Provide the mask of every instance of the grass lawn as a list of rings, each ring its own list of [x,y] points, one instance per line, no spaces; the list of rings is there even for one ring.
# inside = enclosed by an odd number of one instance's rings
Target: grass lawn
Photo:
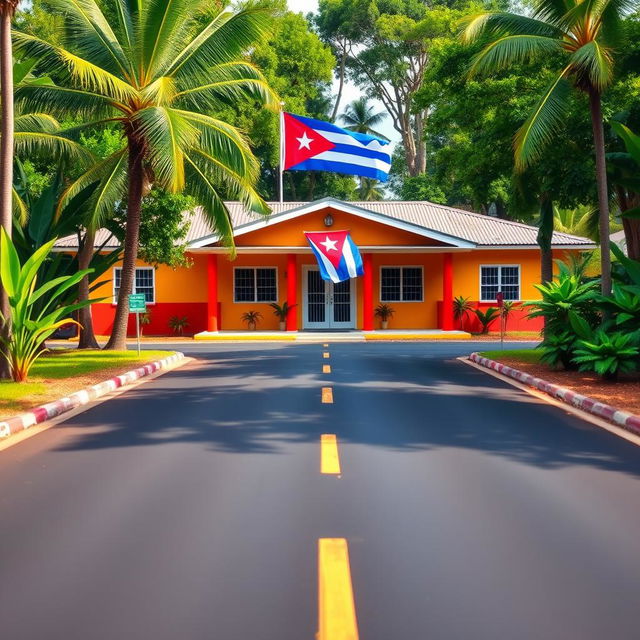
[[[503,361],[507,358],[512,359],[516,359],[520,362],[533,363],[539,363],[540,353],[537,349],[515,349],[513,350],[493,350],[480,352],[481,356],[494,360]]]
[[[38,359],[31,370],[28,383],[15,383],[11,381],[0,381],[0,416],[6,417],[59,398],[73,392],[129,370],[147,362],[159,359],[171,355],[171,351],[143,351],[139,357],[136,351],[82,351],[65,349],[50,351]]]

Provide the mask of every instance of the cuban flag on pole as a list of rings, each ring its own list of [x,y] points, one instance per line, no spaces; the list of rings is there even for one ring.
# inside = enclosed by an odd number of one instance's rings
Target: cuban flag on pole
[[[305,232],[305,236],[317,260],[322,280],[329,280],[335,283],[341,282],[364,274],[363,263],[358,249],[350,236],[350,231],[331,231],[327,232]]]
[[[331,123],[282,112],[281,124],[282,134],[281,147],[281,171],[316,170],[361,176],[387,182],[391,162],[389,142],[373,136],[357,133],[343,129]]]

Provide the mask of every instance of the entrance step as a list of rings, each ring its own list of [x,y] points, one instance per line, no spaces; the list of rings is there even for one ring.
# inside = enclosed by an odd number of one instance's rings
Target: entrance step
[[[307,343],[322,343],[329,342],[333,343],[338,342],[364,342],[365,338],[362,332],[301,332],[296,335],[296,342]]]

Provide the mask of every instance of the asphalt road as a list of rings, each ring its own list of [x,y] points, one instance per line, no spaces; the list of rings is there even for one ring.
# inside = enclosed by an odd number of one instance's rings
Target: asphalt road
[[[313,640],[318,624],[317,547],[319,538],[347,538],[360,640],[543,640],[637,639],[640,584],[640,448],[454,360],[454,356],[469,350],[468,344],[332,344],[325,360],[322,345],[220,345],[200,347],[202,359],[83,413],[0,454],[0,636],[5,640]],[[342,476],[320,475],[320,435],[337,434]],[[334,404],[321,404],[321,386],[332,386]]]

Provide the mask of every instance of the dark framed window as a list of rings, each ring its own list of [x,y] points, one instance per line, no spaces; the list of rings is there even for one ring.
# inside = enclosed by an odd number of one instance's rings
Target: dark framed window
[[[144,293],[147,304],[155,304],[155,269],[152,267],[136,267],[134,282],[132,293]],[[122,267],[114,267],[113,290],[113,298],[114,304],[117,304],[121,284]]]
[[[491,302],[496,300],[498,292],[502,291],[505,300],[510,300],[515,301],[520,300],[520,265],[484,265],[480,267],[480,299],[484,302]]]
[[[397,302],[412,301],[419,302],[423,300],[423,271],[422,267],[408,266],[406,267],[381,267],[380,274],[380,300],[384,302]]]
[[[234,302],[277,302],[277,269],[274,267],[262,267],[250,268],[238,267],[234,269]]]

